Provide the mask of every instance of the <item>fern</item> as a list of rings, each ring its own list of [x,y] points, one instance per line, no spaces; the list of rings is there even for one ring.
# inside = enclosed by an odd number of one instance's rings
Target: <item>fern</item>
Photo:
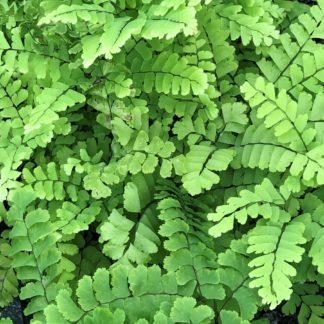
[[[170,255],[165,258],[164,262],[164,266],[168,271],[177,272],[177,280],[180,285],[184,286],[193,293],[196,291],[203,297],[207,299],[222,299],[224,293],[219,283],[219,279],[216,270],[216,264],[211,261],[216,257],[210,247],[212,247],[211,242],[207,246],[208,242],[201,232],[204,225],[198,225],[194,219],[191,219],[190,210],[188,208],[187,215],[181,211],[181,205],[175,198],[165,198],[159,203],[158,207],[161,211],[159,218],[165,222],[160,228],[159,233],[168,239],[164,244],[166,249],[170,251]]]
[[[0,248],[1,248],[0,269],[0,281],[1,285],[0,294],[1,299],[0,306],[3,307],[13,300],[12,299],[18,295],[18,281],[16,275],[12,266],[12,260],[9,254],[10,248],[10,244],[5,240],[1,239]]]
[[[69,61],[69,55],[66,47],[62,43],[60,48],[55,42],[42,46],[34,40],[31,34],[22,32],[21,28],[17,27],[11,29],[11,39],[9,39],[7,35],[2,32],[0,34],[0,40],[1,62],[5,64],[6,70],[10,72],[18,71],[23,74],[27,74],[30,78],[45,79],[47,73],[54,82],[62,77],[61,71],[62,65],[66,66]],[[47,70],[46,66],[51,67]],[[53,50],[57,50],[56,54]]]
[[[258,46],[262,43],[269,46],[274,39],[278,38],[278,31],[275,30],[274,26],[264,21],[259,21],[262,20],[258,17],[255,17],[241,13],[242,7],[238,5],[232,5],[218,4],[213,8],[214,14],[223,24],[227,25],[230,32],[231,39],[235,40],[240,37],[242,40],[243,45],[248,45],[252,41],[255,46]]]
[[[155,234],[156,222],[150,213],[143,214],[140,219],[136,224],[131,220],[120,214],[117,210],[113,210],[107,221],[103,223],[100,229],[101,237],[101,242],[106,242],[103,247],[103,252],[114,260],[116,260],[120,263],[125,263],[134,262],[138,264],[145,264],[151,259],[149,255],[154,254],[158,251],[158,247],[160,243],[159,237]]]
[[[25,299],[32,299],[25,310],[25,314],[32,314],[40,311],[53,300],[57,288],[55,280],[59,274],[55,269],[56,264],[60,261],[61,253],[55,245],[60,237],[56,232],[55,228],[52,224],[47,222],[49,219],[49,214],[46,210],[38,209],[33,210],[24,215],[26,208],[35,198],[35,194],[29,190],[25,189],[20,191],[15,192],[12,198],[14,205],[8,213],[8,222],[13,225],[13,229],[10,235],[11,244],[12,266],[17,273],[17,278],[26,282],[20,293],[20,298]]]
[[[286,303],[283,307],[283,311],[287,314],[293,314],[297,311],[297,307],[299,308],[298,313],[298,321],[303,322],[307,321],[309,323],[321,323],[323,315],[324,309],[324,301],[322,296],[317,295],[319,289],[316,285],[308,283],[303,285],[296,285],[292,296],[290,301]]]
[[[323,249],[321,244],[323,232],[323,208],[322,201],[318,198],[311,194],[307,194],[303,202],[304,211],[311,214],[311,220],[307,227],[309,234],[307,238],[312,241],[312,243],[309,251],[309,255],[312,259],[312,263],[316,266],[319,273],[323,274],[324,269],[323,268],[323,259],[322,255],[323,255],[322,251]]]
[[[268,179],[265,179],[260,185],[256,185],[254,192],[243,190],[239,193],[240,197],[233,197],[229,198],[226,205],[218,206],[215,213],[210,213],[208,216],[209,219],[218,223],[211,228],[210,227],[209,233],[216,238],[233,229],[234,225],[234,220],[239,222],[241,224],[245,224],[249,218],[247,217],[256,218],[260,215],[265,219],[269,219],[273,221],[277,221],[281,218],[287,216],[287,212],[283,209],[285,202],[285,200],[281,193],[276,190]]]
[[[37,0],[33,1],[2,1],[0,7],[0,227],[0,307],[5,307],[17,296],[24,301],[24,313],[32,323],[203,323],[259,323],[268,321],[268,312],[283,313],[299,323],[321,323],[323,316],[322,294],[324,285],[323,232],[324,190],[323,35],[324,1],[248,0],[112,0],[78,1]]]
[[[297,179],[293,184],[292,190],[300,190],[299,179],[301,178],[305,183],[312,182],[321,185],[323,180],[322,176],[323,172],[323,165],[321,156],[321,145],[311,149],[309,152],[303,153],[297,151],[279,143],[276,138],[272,137],[272,132],[268,132],[263,125],[258,126],[260,127],[250,126],[242,138],[238,140],[237,153],[235,160],[235,167],[241,164],[245,167],[265,169],[269,169],[270,172],[285,172],[288,168],[292,178]]]
[[[39,21],[39,25],[48,24],[52,22],[56,23],[59,22],[65,23],[76,24],[79,20],[89,22],[93,24],[103,23],[107,22],[113,13],[113,7],[110,5],[106,5],[104,8],[98,5],[76,5],[68,6],[63,4],[53,11],[49,13]]]
[[[22,173],[26,183],[32,185],[35,192],[38,198],[43,199],[52,200],[54,199],[59,200],[63,200],[67,196],[73,201],[77,201],[77,193],[80,188],[81,182],[81,176],[76,173],[73,178],[68,175],[62,168],[60,169],[56,167],[55,163],[52,162],[47,165],[46,172],[39,166],[34,169],[32,173],[28,167],[24,168]]]
[[[71,299],[71,293],[67,290],[61,290],[56,298],[57,305],[49,305],[45,311],[47,321],[55,321],[60,320],[72,322],[83,322],[97,317],[102,320],[107,320],[109,316],[119,318],[119,322],[126,317],[127,321],[135,323],[139,319],[145,319],[152,320],[155,314],[154,310],[159,312],[160,304],[164,308],[174,305],[171,311],[171,318],[177,320],[184,310],[189,318],[196,318],[193,323],[202,323],[205,318],[212,318],[212,311],[206,306],[197,308],[196,312],[187,307],[195,308],[195,300],[192,298],[186,298],[180,299],[181,294],[179,293],[174,275],[161,275],[160,269],[156,266],[148,268],[140,266],[129,271],[124,266],[120,266],[110,272],[104,269],[98,269],[92,278],[88,276],[84,276],[79,282],[76,292],[78,299],[78,305]],[[155,284],[160,281],[160,285]],[[137,307],[137,305],[142,305],[142,307]]]
[[[162,93],[169,94],[167,93],[186,95],[191,92],[196,95],[202,94],[207,87],[207,83],[206,76],[201,69],[194,66],[188,66],[188,64],[184,58],[180,58],[176,53],[168,53],[166,52],[161,54],[153,60],[149,61],[149,60],[142,62],[138,61],[134,61],[132,65],[132,70],[136,84],[143,84],[143,90],[148,93],[152,92],[153,87],[158,93]]]
[[[46,132],[55,127],[48,123],[55,121],[59,118],[58,112],[64,111],[68,107],[84,101],[84,96],[72,90],[66,85],[58,83],[52,86],[52,88],[44,89],[41,94],[37,97],[36,106],[32,111],[32,115],[24,127],[24,131],[26,136],[25,141],[27,141],[35,135],[33,133],[45,126],[47,128]]]
[[[280,37],[280,45],[267,48],[266,52],[270,59],[263,58],[258,64],[262,72],[270,82],[277,84],[280,89],[285,89],[293,94],[297,97],[298,92],[304,91],[308,91],[312,93],[322,92],[323,72],[322,48],[317,46],[314,41],[314,38],[321,38],[321,22],[323,18],[323,7],[320,1],[318,6],[312,7],[309,13],[300,15],[297,22],[290,26],[291,34],[285,33]]]
[[[146,39],[159,38],[165,38],[167,39],[174,38],[177,34],[182,33],[187,36],[195,33],[196,31],[197,22],[195,18],[195,11],[193,7],[187,6],[178,6],[172,10],[168,10],[170,7],[164,5],[168,2],[163,2],[160,4],[154,4],[146,9],[147,20],[145,24],[142,32],[142,36]]]
[[[250,105],[253,109],[257,105],[257,118],[264,118],[264,124],[266,128],[273,128],[274,134],[280,143],[286,144],[289,143],[289,147],[297,151],[307,151],[307,147],[313,140],[315,136],[315,130],[307,126],[307,115],[303,114],[298,114],[298,108],[297,103],[290,99],[290,98],[283,89],[276,97],[274,86],[270,83],[266,84],[262,78],[258,78],[255,82],[255,84],[245,83],[242,87],[241,91],[245,95],[245,99],[249,100]]]
[[[210,146],[194,145],[190,147],[190,152],[185,156],[184,161],[182,180],[184,187],[190,194],[195,195],[201,193],[202,189],[210,189],[212,185],[218,183],[219,177],[215,171],[221,171],[226,170],[233,157],[234,153],[232,150],[224,149],[220,149],[218,150]]]
[[[253,279],[250,284],[251,287],[259,287],[259,293],[264,303],[269,303],[271,308],[277,306],[281,301],[289,299],[292,292],[291,289],[292,284],[290,277],[296,276],[296,270],[289,263],[293,262],[297,263],[301,261],[301,256],[305,250],[299,246],[307,241],[303,238],[304,224],[296,219],[287,223],[281,224],[269,222],[261,224],[250,232],[248,237],[249,247],[246,252],[251,253],[262,254],[254,259],[249,263],[249,267],[256,268],[248,274]],[[272,233],[270,238],[267,237]]]
[[[90,202],[87,204],[80,204],[76,205],[72,203],[68,202],[64,202],[61,208],[57,210],[57,220],[56,225],[58,226],[58,230],[63,234],[65,234],[69,236],[74,235],[77,233],[88,229],[90,224],[93,222],[100,212],[101,208],[99,203],[95,202]]]
[[[226,296],[223,301],[217,302],[218,315],[224,323],[223,314],[226,309],[226,312],[233,310],[238,312],[243,320],[251,320],[254,316],[260,304],[260,299],[255,289],[251,289],[249,285],[251,281],[249,277],[250,269],[248,265],[249,261],[251,260],[246,251],[247,247],[245,240],[232,241],[230,248],[223,253],[219,255],[218,260],[220,267],[217,271],[220,278],[220,283],[226,288]]]

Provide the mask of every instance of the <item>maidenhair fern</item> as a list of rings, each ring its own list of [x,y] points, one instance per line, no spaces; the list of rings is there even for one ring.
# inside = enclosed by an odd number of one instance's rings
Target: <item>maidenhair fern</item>
[[[32,323],[138,323],[202,323],[269,323],[266,312],[274,310],[292,318],[297,323],[324,324],[324,91],[324,1],[246,0],[33,0],[21,1],[3,0],[0,5],[0,224],[0,307],[6,307],[16,297],[23,301],[25,316],[29,316]],[[10,319],[1,318],[0,323],[11,323]]]

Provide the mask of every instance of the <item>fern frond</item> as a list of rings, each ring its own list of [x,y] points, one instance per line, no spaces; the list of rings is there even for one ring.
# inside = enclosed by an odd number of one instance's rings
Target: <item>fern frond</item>
[[[324,187],[324,49],[324,0],[289,1],[281,0],[41,0],[22,1],[3,0],[0,4],[0,286],[0,309],[18,295],[32,323],[129,324],[171,324],[180,323],[203,324],[242,324],[265,322],[269,308],[284,306],[285,313],[295,313],[300,324],[322,322],[323,312],[322,287],[324,283]]]
[[[114,12],[114,8],[110,3],[105,3],[104,6],[93,4],[71,5],[67,5],[63,4],[54,10],[48,13],[43,17],[39,20],[38,25],[43,25],[52,23],[56,23],[75,24],[79,21],[84,21],[90,23],[94,25],[99,24],[103,24],[107,22],[111,19]]]
[[[272,131],[267,129],[262,125],[257,127],[251,126],[247,129],[242,138],[238,139],[235,148],[236,154],[232,165],[236,168],[241,166],[252,168],[269,169],[270,172],[285,172],[288,168],[292,178],[297,178],[297,184],[294,180],[291,190],[298,191],[300,187],[299,181],[300,177],[306,183],[312,183],[320,185],[324,183],[324,161],[322,155],[322,145],[317,146],[306,153],[299,152],[279,143],[274,137]]]
[[[305,228],[305,224],[296,218],[285,223],[267,221],[263,221],[248,233],[248,239],[249,246],[247,252],[250,254],[254,253],[260,255],[254,258],[249,264],[250,268],[256,268],[251,271],[249,275],[252,279],[250,283],[251,288],[259,288],[258,292],[265,304],[269,304],[271,309],[275,308],[278,305],[284,300],[288,300],[292,292],[292,285],[291,278],[296,275],[296,270],[291,264],[292,262],[297,263],[301,261],[304,250],[299,245],[304,244],[307,240],[302,236]]]
[[[321,107],[322,107],[324,101],[324,97],[323,92],[319,92],[316,96],[309,110],[309,122],[314,123],[314,127],[316,131],[316,140],[321,143],[323,143],[324,129],[324,116],[323,111]]]
[[[238,66],[238,63],[235,57],[235,49],[227,40],[230,34],[230,31],[222,25],[221,21],[216,19],[211,19],[207,13],[206,15],[206,10],[201,10],[198,14],[200,19],[199,20],[202,24],[202,29],[204,33],[202,35],[206,43],[203,49],[207,48],[209,50],[201,53],[200,56],[207,55],[212,56],[211,61],[214,65],[214,72],[216,75],[217,79],[222,79],[228,74],[235,72]]]
[[[150,175],[145,176],[141,174],[132,177],[130,182],[128,182],[124,189],[124,195],[123,193],[124,203],[124,207],[128,212],[137,213],[144,209],[148,208],[153,201],[153,192],[148,188],[153,188],[150,186],[154,186],[155,181],[153,177]]]
[[[113,210],[106,221],[100,226],[100,240],[103,244],[103,252],[118,263],[130,264],[128,263],[133,262],[137,264],[146,264],[151,259],[151,255],[157,253],[160,243],[160,239],[155,233],[157,226],[156,221],[152,212],[146,210],[136,223],[122,214],[118,210]]]
[[[289,315],[293,314],[298,313],[298,322],[301,323],[306,323],[306,322],[310,324],[323,323],[324,309],[324,297],[318,294],[320,288],[316,284],[307,283],[301,284],[294,285],[292,295],[290,300],[283,305],[282,309],[284,313]]]
[[[186,36],[195,34],[197,31],[197,21],[195,18],[195,10],[193,7],[185,6],[179,6],[177,9],[167,10],[164,9],[163,2],[160,4],[154,4],[149,6],[146,12],[147,19],[141,34],[143,38],[147,39],[158,38],[166,38],[167,40],[173,38],[180,33],[182,33]]]
[[[8,138],[4,145],[0,147],[0,162],[2,165],[0,172],[1,175],[0,180],[0,201],[6,200],[9,189],[17,188],[21,186],[17,180],[21,173],[21,171],[18,171],[19,167],[22,165],[23,161],[29,159],[32,153],[31,148],[23,144],[21,137],[16,136],[8,140]]]
[[[54,42],[49,46],[46,44],[37,44],[30,33],[23,34],[20,28],[16,27],[11,30],[11,39],[1,31],[0,34],[0,61],[7,71],[12,72],[17,71],[23,75],[25,75],[25,79],[31,78],[44,79],[49,75],[54,82],[58,81],[62,76],[61,66],[69,63],[69,55],[66,48],[62,43],[60,47]]]
[[[160,166],[160,175],[165,178],[171,175],[172,165],[170,159],[175,149],[174,143],[164,138],[159,133],[155,134],[153,133],[150,138],[147,132],[143,130],[138,131],[130,125],[129,125],[120,118],[116,117],[112,123],[112,130],[116,137],[118,142],[124,147],[122,155],[112,161],[111,165],[104,169],[104,174],[113,173],[109,178],[125,177],[128,173],[135,175],[142,171],[145,174],[152,174]],[[158,121],[155,126],[161,127],[161,125]],[[152,127],[152,128],[154,132],[154,125]]]
[[[233,197],[229,198],[226,205],[217,206],[215,213],[208,213],[208,219],[218,223],[209,229],[209,234],[215,237],[219,237],[223,234],[233,229],[234,224],[237,220],[240,224],[245,224],[249,217],[256,218],[260,215],[266,219],[270,219],[273,221],[277,221],[283,217],[287,217],[288,213],[282,209],[286,201],[284,196],[273,186],[272,182],[267,179],[264,179],[261,184],[255,186],[254,191],[244,190],[240,191],[239,197]]]
[[[180,202],[170,195],[160,201],[157,207],[160,211],[159,218],[164,222],[160,227],[159,234],[167,238],[164,244],[165,248],[171,253],[164,260],[164,267],[170,272],[176,272],[178,284],[185,287],[195,296],[196,291],[203,297],[207,299],[223,299],[225,293],[219,283],[219,278],[216,269],[216,256],[212,248],[212,243],[205,235],[202,230],[208,226],[207,220],[203,218],[198,220],[194,219],[190,213],[190,209],[184,210]]]
[[[82,189],[81,183],[82,179],[79,173],[73,173],[73,177],[67,174],[63,168],[58,168],[54,161],[47,164],[45,171],[41,166],[39,166],[32,170],[32,173],[30,168],[25,167],[22,172],[23,178],[27,184],[32,186],[38,198],[43,199],[49,200],[49,201],[54,199],[59,200],[64,200],[67,196],[73,201],[77,201],[78,197],[81,193]]]
[[[280,36],[280,45],[274,45],[271,47],[264,49],[265,53],[269,56],[269,59],[264,58],[257,63],[261,71],[269,81],[274,84],[280,89],[284,89],[290,92],[296,97],[298,97],[298,93],[304,91],[308,91],[314,94],[323,91],[323,81],[324,71],[323,50],[320,45],[316,44],[314,38],[323,38],[322,33],[322,23],[324,15],[324,9],[320,6],[313,6],[309,12],[299,16],[297,22],[290,25],[290,34],[285,33]]]
[[[18,294],[18,281],[16,275],[12,266],[12,260],[10,256],[10,246],[7,240],[0,239],[0,252],[1,250],[0,259],[0,307],[7,306]]]
[[[179,97],[167,95],[162,94],[159,98],[158,106],[163,109],[169,113],[173,113],[177,116],[180,117],[189,116],[191,117],[199,106],[199,102],[193,99],[185,100],[184,101],[182,97]]]
[[[46,131],[49,132],[54,128],[53,121],[57,121],[59,117],[58,113],[64,111],[69,107],[71,107],[79,103],[83,103],[85,100],[85,96],[71,89],[68,85],[60,83],[56,83],[50,88],[45,88],[35,99],[36,105],[32,111],[28,122],[25,124],[24,129],[26,136],[25,141],[30,140],[34,135],[33,133],[45,126],[46,126]]]
[[[233,241],[232,240],[231,247],[224,252],[220,254],[217,260],[220,266],[217,271],[220,278],[220,283],[226,287],[226,296],[223,301],[217,302],[217,310],[220,317],[222,318],[222,311],[234,310],[238,312],[243,320],[251,320],[257,311],[261,301],[256,290],[249,287],[250,280],[249,275],[250,269],[248,264],[251,259],[246,252],[247,246],[246,238],[241,240]]]
[[[27,206],[37,197],[30,189],[25,188],[15,192],[11,198],[13,204],[8,213],[8,222],[13,228],[9,235],[11,242],[12,267],[16,270],[17,278],[25,282],[24,287],[21,288],[20,295],[20,299],[31,299],[27,307],[24,311],[26,315],[32,314],[40,311],[50,303],[55,297],[57,290],[57,286],[55,280],[59,274],[56,267],[60,260],[61,254],[56,245],[61,236],[56,231],[55,227],[50,221],[50,216],[47,210],[39,209],[35,209],[26,213]]]
[[[83,52],[82,56],[84,67],[89,67],[99,56],[103,56],[107,59],[111,59],[113,54],[119,53],[127,41],[132,35],[136,35],[140,33],[144,25],[146,20],[145,16],[140,14],[136,19],[131,20],[131,17],[126,17],[109,19],[104,28],[104,33],[100,34],[90,35],[84,37],[81,39]],[[116,37],[112,39],[111,35],[116,35]]]
[[[240,191],[245,189],[251,191],[252,191],[256,185],[261,184],[264,179],[267,178],[272,182],[274,186],[279,186],[281,178],[279,173],[271,173],[266,170],[254,169],[249,169],[241,168],[236,170],[232,169],[229,169],[220,173],[220,182],[216,185],[209,191],[202,194],[201,196],[204,202],[213,208],[215,206],[224,205],[229,198],[234,196],[238,196]],[[226,177],[224,176],[226,173]]]
[[[251,107],[257,109],[257,118],[264,118],[264,124],[266,128],[274,129],[274,134],[280,143],[287,144],[289,143],[290,148],[300,152],[303,151],[307,151],[309,144],[313,141],[316,134],[315,130],[307,125],[308,118],[306,114],[302,114],[298,113],[298,107],[296,102],[291,99],[284,89],[276,95],[275,86],[271,83],[266,83],[263,78],[258,77],[254,83],[247,82],[242,85],[241,90],[245,97],[245,99],[249,101]]]
[[[311,194],[307,194],[303,202],[304,206],[303,211],[311,214],[311,222],[306,228],[308,235],[307,239],[311,241],[311,244],[308,255],[312,258],[312,263],[317,269],[320,274],[324,274],[324,259],[323,255],[324,249],[323,241],[324,237],[324,216],[323,218],[324,206],[323,201]]]
[[[23,85],[21,80],[14,80],[12,72],[6,71],[2,71],[0,79],[0,89],[1,109],[0,114],[3,119],[7,119],[8,117],[12,118],[12,123],[15,122],[17,126],[21,123],[22,118],[20,114],[21,113],[20,109],[22,104],[26,103],[26,99],[28,98],[28,92]]]
[[[101,207],[99,202],[79,202],[78,205],[67,201],[62,203],[62,207],[57,210],[57,220],[55,224],[57,226],[57,230],[64,235],[69,237],[70,239],[78,233],[78,232],[88,230],[90,224],[94,221],[101,211]]]
[[[215,147],[208,145],[192,145],[188,154],[184,157],[184,161],[182,177],[182,182],[185,189],[192,195],[196,195],[201,193],[203,189],[209,190],[213,185],[219,183],[219,175],[215,172],[226,170],[234,157],[235,154],[233,150],[229,149],[218,149]]]
[[[162,303],[166,306],[171,307],[176,298],[181,296],[178,291],[175,274],[161,274],[161,270],[158,266],[146,267],[142,265],[135,268],[129,269],[124,266],[119,266],[108,271],[102,268],[97,270],[92,278],[89,276],[85,276],[79,281],[76,293],[78,300],[77,304],[73,301],[70,290],[62,289],[56,297],[56,305],[51,305],[44,311],[48,322],[56,318],[62,318],[71,323],[75,322],[82,323],[86,323],[86,319],[93,316],[97,309],[102,311],[106,309],[118,314],[119,318],[123,318],[121,314],[126,314],[126,322],[133,323],[142,318],[152,322],[154,316]],[[109,316],[102,318],[108,320]]]
[[[91,97],[87,101],[92,107],[100,111],[105,112],[107,104],[107,95],[115,96],[118,98],[124,98],[132,95],[132,80],[126,77],[125,72],[121,70],[117,72],[117,68],[110,69],[107,65],[103,65],[102,68],[103,76],[93,82],[96,83],[90,88],[87,91]],[[98,104],[101,104],[101,99],[104,108],[98,107]],[[94,77],[98,78],[96,76],[97,70]]]
[[[222,25],[226,26],[227,30],[230,32],[231,40],[236,40],[240,37],[244,46],[248,45],[251,41],[256,46],[261,46],[259,45],[264,44],[268,46],[272,44],[274,40],[278,38],[279,34],[273,25],[267,22],[262,21],[261,17],[254,16],[248,15],[242,12],[242,8],[240,5],[216,4],[213,9],[214,11],[213,15],[221,21]]]
[[[181,93],[181,95],[188,95],[190,92],[196,95],[203,94],[207,87],[207,78],[202,69],[194,66],[189,66],[185,58],[181,58],[178,54],[174,53],[163,52],[153,59],[152,60],[142,61],[138,59],[134,60],[131,67],[135,84],[139,87],[143,89],[144,92],[150,93],[154,89],[159,93],[163,93],[167,94],[171,93],[175,95]]]

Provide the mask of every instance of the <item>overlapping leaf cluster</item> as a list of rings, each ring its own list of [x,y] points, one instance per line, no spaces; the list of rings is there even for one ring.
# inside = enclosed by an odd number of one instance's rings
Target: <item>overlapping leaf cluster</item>
[[[7,306],[16,295],[27,304],[24,313],[35,323],[170,323],[267,323],[261,313],[275,308],[295,317],[299,323],[323,324],[324,243],[324,0],[306,6],[296,1],[272,0],[35,0],[21,1],[3,0],[0,5],[0,227],[0,307]]]

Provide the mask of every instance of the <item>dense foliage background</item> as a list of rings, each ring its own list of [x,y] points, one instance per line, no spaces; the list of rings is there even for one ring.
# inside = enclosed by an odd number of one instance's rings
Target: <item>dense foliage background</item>
[[[253,323],[268,323],[267,311],[275,309],[301,323],[324,324],[324,92],[324,1],[246,0],[2,0],[0,4],[0,228],[0,307],[7,306],[17,295],[25,303],[24,314],[35,323],[135,323],[139,324],[206,323],[242,324]]]

